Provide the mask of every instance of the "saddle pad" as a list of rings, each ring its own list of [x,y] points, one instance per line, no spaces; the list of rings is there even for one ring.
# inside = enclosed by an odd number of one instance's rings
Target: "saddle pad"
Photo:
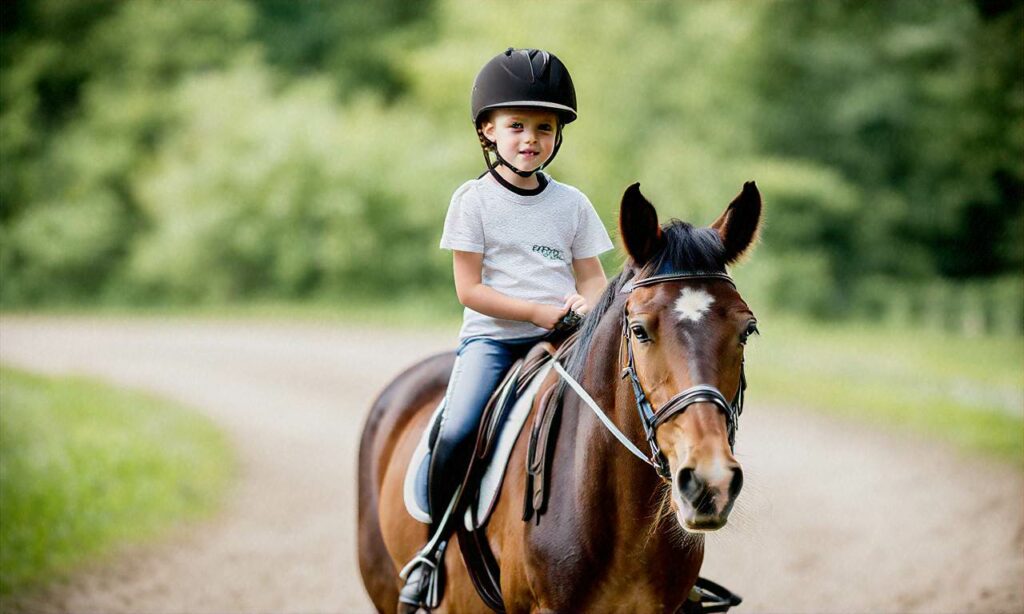
[[[466,510],[465,523],[468,529],[475,530],[485,523],[496,501],[514,445],[529,415],[536,394],[551,367],[551,362],[541,367],[509,411],[496,441],[478,490],[476,499]],[[424,467],[430,447],[430,435],[441,416],[444,408],[444,399],[435,410],[421,436],[406,472],[403,488],[403,497],[408,512],[417,521],[429,524],[432,518],[425,506],[425,484],[421,479],[425,471]],[[512,392],[513,386],[506,386],[499,401]],[[417,492],[424,489],[422,495]]]
[[[425,468],[421,468],[425,461],[429,450],[429,443],[430,435],[441,416],[445,405],[445,398],[442,398],[430,419],[411,458],[404,481],[403,492],[404,500],[407,510],[413,518],[420,522],[428,524],[432,521],[429,512],[425,506],[426,502],[425,481],[421,484],[417,477],[422,471],[425,475]],[[418,489],[423,489],[422,499],[416,495]]]

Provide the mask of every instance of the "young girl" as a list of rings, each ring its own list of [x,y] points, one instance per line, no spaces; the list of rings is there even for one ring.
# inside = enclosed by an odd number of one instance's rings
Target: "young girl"
[[[562,127],[576,119],[576,97],[570,74],[559,59],[543,50],[510,48],[489,61],[478,74],[472,92],[472,114],[488,171],[455,190],[445,221],[440,247],[453,251],[455,290],[465,309],[456,361],[448,384],[444,408],[425,476],[433,532],[444,530],[442,518],[460,480],[486,402],[512,363],[542,338],[571,310],[584,315],[607,283],[598,255],[614,247],[594,208],[583,193],[540,172],[552,161],[562,142]],[[443,564],[444,542],[433,539],[407,569],[406,582],[399,601],[411,610],[436,607],[441,593],[437,571]]]

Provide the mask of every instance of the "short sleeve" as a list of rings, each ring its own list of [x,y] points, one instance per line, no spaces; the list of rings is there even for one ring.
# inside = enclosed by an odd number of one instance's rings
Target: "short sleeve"
[[[440,247],[444,249],[483,253],[485,243],[482,220],[480,200],[467,182],[454,193],[445,219],[444,228],[440,243]]]
[[[572,259],[580,259],[594,257],[614,248],[607,231],[593,206],[583,194],[580,206],[580,222],[572,246]]]

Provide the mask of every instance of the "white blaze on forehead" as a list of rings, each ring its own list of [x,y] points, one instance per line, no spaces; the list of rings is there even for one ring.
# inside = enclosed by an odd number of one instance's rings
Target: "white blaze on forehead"
[[[682,320],[690,320],[696,322],[700,321],[704,315],[709,309],[714,300],[712,296],[702,289],[683,288],[679,297],[674,304],[674,308]]]

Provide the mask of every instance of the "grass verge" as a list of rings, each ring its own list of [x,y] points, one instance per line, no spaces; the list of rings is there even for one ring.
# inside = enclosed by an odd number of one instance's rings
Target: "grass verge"
[[[181,305],[132,306],[128,305],[58,305],[35,307],[30,310],[18,309],[0,310],[0,316],[21,317],[25,316],[123,318],[148,318],[192,320],[256,320],[361,324],[373,327],[449,331],[455,336],[461,322],[462,310],[452,290],[452,294],[397,294],[390,299],[350,297],[335,300],[317,299],[304,302],[281,300],[254,300],[242,303]]]
[[[135,392],[118,390],[88,380],[41,377],[5,367],[0,370],[0,596],[12,595],[61,576],[83,560],[100,555],[121,544],[138,541],[154,535],[177,520],[201,517],[214,509],[232,474],[232,458],[226,439],[209,422],[174,404]]]
[[[828,325],[776,316],[761,317],[762,337],[751,342],[748,351],[748,376],[751,398],[809,408],[889,428],[925,434],[969,450],[1024,465],[1024,338],[969,337],[852,323]]]

